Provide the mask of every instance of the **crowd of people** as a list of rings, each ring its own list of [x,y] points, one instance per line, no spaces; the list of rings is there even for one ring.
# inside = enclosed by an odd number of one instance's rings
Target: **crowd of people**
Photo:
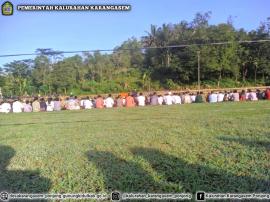
[[[201,103],[206,102],[213,103],[231,101],[237,102],[242,101],[270,100],[270,88],[268,88],[264,91],[259,90],[253,91],[251,90],[238,92],[237,90],[231,91],[230,92],[224,91],[217,92],[213,91],[205,95],[203,92],[197,92],[196,94],[188,92],[179,93],[175,93],[167,92],[163,95],[158,94],[154,92],[148,95],[144,95],[143,93],[137,93],[135,92],[127,94],[123,94],[113,97],[110,93],[107,97],[102,97],[101,95],[91,98],[88,96],[83,98],[79,98],[76,96],[72,96],[62,99],[56,96],[45,99],[44,97],[24,98],[19,98],[15,97],[11,99],[0,99],[0,112],[4,113],[8,113],[12,112],[14,113],[29,112],[49,112],[53,111],[70,110],[90,109],[95,108],[100,109],[104,108],[123,107],[133,107],[137,106],[142,107],[148,105],[167,105],[180,104]]]

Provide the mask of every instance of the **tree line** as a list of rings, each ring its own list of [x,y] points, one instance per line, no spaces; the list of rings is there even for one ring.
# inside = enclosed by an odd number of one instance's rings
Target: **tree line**
[[[123,42],[120,46],[116,47],[109,53],[102,53],[98,51],[84,53],[64,58],[63,52],[50,49],[36,49],[37,56],[33,59],[17,60],[4,65],[0,70],[0,85],[4,95],[9,96],[15,95],[50,94],[56,93],[63,94],[103,93],[136,90],[149,90],[172,89],[196,86],[197,79],[198,53],[200,57],[201,80],[204,87],[232,87],[248,85],[270,85],[270,42],[252,43],[239,43],[239,41],[270,40],[270,17],[260,24],[256,30],[247,31],[242,28],[236,30],[230,17],[227,22],[214,25],[209,24],[211,12],[206,13],[197,13],[191,22],[184,21],[174,24],[164,24],[160,26],[151,25],[150,29],[147,34],[139,39],[133,37]],[[180,47],[173,47],[178,44],[187,45]],[[219,42],[230,42],[223,44],[214,44]]]

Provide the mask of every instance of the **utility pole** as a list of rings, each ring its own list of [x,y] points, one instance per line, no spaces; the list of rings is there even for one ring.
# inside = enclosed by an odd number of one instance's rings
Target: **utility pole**
[[[198,71],[197,73],[198,81],[198,90],[200,93],[200,51],[197,51],[198,67]]]

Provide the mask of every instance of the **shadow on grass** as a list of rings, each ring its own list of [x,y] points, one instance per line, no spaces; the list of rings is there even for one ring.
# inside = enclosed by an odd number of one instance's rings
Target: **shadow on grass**
[[[191,164],[181,159],[171,155],[166,154],[156,149],[142,148],[136,148],[132,149],[132,154],[141,156],[150,163],[152,168],[165,177],[167,182],[170,182],[182,185],[184,191],[189,192],[195,192],[201,190],[211,192],[270,192],[270,183],[269,179],[261,180],[256,179],[248,176],[237,176],[231,173],[229,173],[223,170],[219,170],[205,166],[197,164]]]
[[[45,121],[35,122],[30,122],[6,123],[0,123],[0,126],[21,126],[34,125],[38,125],[42,124],[47,125],[64,124],[81,123],[98,123],[113,122],[117,122],[136,121],[141,121],[143,122],[151,120],[164,120],[168,121],[169,120],[176,121],[189,120],[186,118],[170,118],[167,116],[158,116],[160,117],[142,118],[144,117],[134,118],[122,118],[104,119],[86,120],[80,120],[62,121],[53,121],[55,122],[50,121],[50,122]],[[93,118],[92,116],[91,118]]]
[[[135,162],[127,161],[118,157],[114,153],[103,151],[89,151],[87,154],[89,161],[94,162],[103,177],[106,191],[118,190],[124,192],[190,192],[194,193],[200,190],[211,192],[263,192],[270,191],[270,184],[269,180],[260,180],[247,176],[239,176],[226,172],[223,170],[219,170],[197,164],[191,164],[179,158],[164,153],[156,149],[142,148],[134,148],[131,150],[133,155],[144,159],[149,163],[151,167],[158,175],[159,180],[155,180],[152,175]]]
[[[237,138],[233,137],[222,136],[217,138],[223,141],[234,142],[244,145],[251,147],[262,147],[266,149],[268,151],[270,151],[270,141],[256,141],[256,140],[254,141],[248,140],[244,138],[239,138],[241,137]]]
[[[50,122],[38,122],[20,123],[14,123],[0,124],[0,126],[21,126],[34,125],[38,125],[42,124],[47,125],[64,124],[81,123],[96,123],[113,122],[118,122],[135,121],[143,121],[141,122],[149,121],[151,119],[136,118],[129,119],[131,118],[127,119],[113,119],[107,120],[105,119],[89,121],[91,120],[85,120],[75,121],[77,120],[72,121],[68,121]],[[165,117],[163,118],[151,118],[152,121],[153,120],[171,120]],[[175,121],[175,119],[170,119],[173,120]],[[187,120],[185,119],[181,119],[182,120]],[[181,120],[179,119],[177,119],[177,120]]]
[[[101,173],[100,173],[103,177],[106,191],[111,191],[115,190],[129,192],[142,192],[160,190],[160,185],[154,181],[152,177],[136,163],[127,161],[118,157],[114,154],[110,152],[102,151],[88,151],[87,154],[88,159],[95,164],[97,168]]]
[[[0,124],[1,127],[6,126],[21,126],[34,125],[38,125],[42,124],[47,125],[64,124],[81,123],[96,123],[113,122],[117,122],[136,121],[143,122],[151,120],[162,120],[166,121],[170,120],[175,121],[185,121],[190,120],[194,121],[194,119],[180,118],[168,118],[167,116],[162,117],[158,116],[160,117],[142,118],[134,118],[116,119],[108,119],[90,120],[82,120],[76,121],[78,120],[68,121],[64,121],[46,122],[38,122],[20,123],[10,123]]]
[[[90,121],[89,120],[73,121],[67,121],[51,122],[38,122],[22,123],[16,123],[0,124],[0,126],[17,126],[38,125],[43,124],[47,125],[64,124],[81,123],[102,123],[107,122],[128,121],[126,120],[135,121],[143,121],[145,120],[141,119],[137,118],[139,119],[118,119],[106,120],[106,119]]]
[[[40,173],[37,171],[25,170],[27,171],[17,170],[7,170],[7,166],[8,166],[11,159],[15,154],[16,153],[14,149],[9,146],[0,145],[0,192],[2,191],[6,191],[10,193],[46,193],[48,192],[51,185],[51,183],[49,179],[40,176]]]

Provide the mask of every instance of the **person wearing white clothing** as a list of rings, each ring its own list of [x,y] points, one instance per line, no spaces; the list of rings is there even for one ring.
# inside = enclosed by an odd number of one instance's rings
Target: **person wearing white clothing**
[[[48,98],[48,101],[46,103],[47,106],[46,111],[49,111],[50,112],[54,110],[54,101],[53,103],[52,98]]]
[[[141,94],[137,97],[138,105],[139,106],[145,106],[145,95],[144,97],[142,93],[139,93]]]
[[[85,109],[91,109],[93,106],[93,104],[89,97],[87,96],[83,103],[84,110]]]
[[[172,97],[173,99],[173,103],[176,104],[181,104],[181,97],[176,93],[174,93]]]
[[[218,101],[218,97],[216,93],[215,93],[213,90],[209,96],[209,103],[216,103]]]
[[[190,97],[192,103],[194,103],[196,99],[196,96],[192,93]]]
[[[172,98],[172,103],[175,104],[176,104],[176,93],[173,93]]]
[[[230,91],[228,96],[228,100],[231,101],[233,101],[233,91]]]
[[[22,112],[24,107],[22,103],[18,100],[15,99],[15,100],[12,105],[13,112],[16,113],[21,113]]]
[[[3,101],[1,105],[0,106],[0,113],[9,113],[11,111],[11,107],[10,103]]]
[[[250,100],[250,98],[251,90],[249,89],[246,94],[246,100]]]
[[[184,96],[184,103],[186,104],[190,104],[192,102],[191,99],[191,98],[188,92],[186,92]]]
[[[217,96],[217,102],[223,102],[224,100],[224,94],[221,92],[219,92]]]
[[[258,100],[256,92],[250,92],[249,96],[251,101],[257,101]]]
[[[176,104],[182,104],[182,102],[180,94],[176,95]]]
[[[104,102],[105,102],[106,109],[107,108],[112,108],[114,105],[114,101],[112,97],[111,98],[111,94],[109,94],[107,98],[106,98]]]
[[[87,98],[82,98],[80,101],[80,107],[84,108],[84,103],[86,99]]]
[[[172,105],[173,104],[173,100],[171,94],[171,92],[170,92],[164,96],[164,101],[166,105]]]
[[[162,96],[160,95],[158,95],[158,104],[161,105],[162,105],[164,100]]]

